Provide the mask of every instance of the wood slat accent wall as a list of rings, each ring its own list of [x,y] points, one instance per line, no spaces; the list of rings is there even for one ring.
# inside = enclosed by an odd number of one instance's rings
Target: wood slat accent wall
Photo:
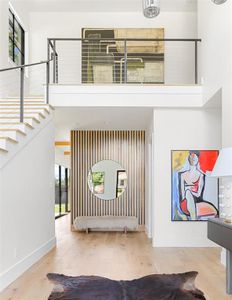
[[[118,216],[136,216],[139,220],[139,225],[145,224],[145,173],[145,131],[71,131],[71,218],[72,224],[76,217],[81,216],[103,216],[107,215]],[[89,189],[87,179],[90,168],[97,162],[106,159],[110,159],[116,161],[126,170],[128,177],[128,183],[127,188],[123,195],[117,199],[107,201],[99,199],[92,194]]]

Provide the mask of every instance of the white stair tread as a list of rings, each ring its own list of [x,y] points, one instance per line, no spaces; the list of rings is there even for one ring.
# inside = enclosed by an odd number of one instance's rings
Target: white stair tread
[[[46,103],[42,97],[29,97],[24,99],[24,105],[23,118],[24,122],[20,122],[20,101],[18,97],[13,97],[5,99],[0,99],[0,154],[4,159],[0,161],[4,161],[8,156],[4,157],[7,153],[13,151],[17,151],[17,147],[15,148],[14,144],[22,143],[24,139],[30,137],[31,133],[31,129],[35,128],[47,117],[51,114],[51,110],[55,110],[52,106]]]
[[[34,129],[35,126],[36,125],[32,123],[34,126],[33,126],[28,123],[6,123],[0,122],[0,131],[2,130],[6,132],[9,132],[11,130],[19,130],[26,134],[30,132],[30,131]]]
[[[25,103],[23,104],[27,107],[30,106],[34,107],[34,106],[38,107],[36,106],[41,107],[46,107],[50,106],[44,103]],[[11,106],[15,107],[14,106],[16,107],[20,106],[20,102],[10,103],[4,102],[0,102],[0,107],[4,106],[13,107]]]
[[[31,105],[49,105],[43,101],[24,101],[24,104]],[[11,101],[4,100],[0,100],[0,104],[8,104],[6,105],[10,104],[15,105],[20,104],[20,101],[19,100]]]
[[[10,137],[2,136],[0,136],[0,141],[8,141],[12,143],[18,143],[18,141],[17,140]]]
[[[27,113],[42,113],[46,112],[46,113],[50,114],[50,112],[48,108],[32,107],[24,107],[24,112]],[[13,112],[13,113],[21,111],[19,107],[0,107],[0,113],[4,113],[10,111],[8,112]]]
[[[54,107],[50,105],[46,104],[44,104],[40,103],[42,104],[37,103],[39,104],[33,103],[34,104],[24,103],[24,106],[27,110],[28,108],[35,109],[33,108],[40,109],[50,109],[54,110]],[[5,103],[1,103],[0,101],[0,109],[5,108],[18,108],[20,107],[20,103],[10,103],[10,104],[3,102]]]
[[[1,152],[8,153],[8,150],[2,147],[0,147],[0,154]]]
[[[35,105],[28,104],[24,104],[24,108],[27,109],[49,109],[49,106],[44,104],[33,104]],[[18,109],[20,108],[20,104],[13,104],[7,105],[9,104],[4,104],[0,103],[0,109],[8,108],[9,109]]]
[[[13,120],[17,120],[18,122],[20,118],[19,117],[19,116],[0,116],[0,121],[11,122]],[[40,121],[37,117],[33,116],[24,116],[24,120],[27,120],[28,122],[35,121],[36,123],[40,123]]]
[[[24,104],[27,105],[49,105],[43,101],[24,101]],[[20,103],[21,102],[16,100],[14,101],[10,101],[0,100],[0,104],[13,105],[19,105]]]
[[[8,112],[0,112],[0,119],[3,116],[7,116],[7,114],[10,118],[14,116],[19,118],[20,116],[21,115],[17,112],[14,112],[10,111]],[[42,117],[42,118],[46,118],[44,114],[41,112],[30,112],[26,111],[25,113],[24,111],[24,115],[34,117],[32,116],[38,115]]]
[[[47,104],[47,102],[43,99],[24,99],[24,102],[27,103],[36,103]],[[4,102],[5,103],[20,103],[21,100],[19,98],[17,99],[0,99],[0,103]]]
[[[0,120],[0,129],[3,125],[4,128],[9,128],[9,126],[12,126],[23,125],[32,129],[34,128],[32,125],[26,122],[21,123],[19,122],[14,121],[10,122],[1,122]]]
[[[0,127],[0,136],[1,134],[1,133],[14,132],[24,135],[26,135],[26,133],[19,129],[9,128],[1,128],[1,125]]]

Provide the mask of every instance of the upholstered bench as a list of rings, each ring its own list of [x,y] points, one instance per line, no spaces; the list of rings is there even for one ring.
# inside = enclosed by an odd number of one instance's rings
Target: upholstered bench
[[[102,231],[122,231],[122,229],[125,233],[128,231],[136,231],[138,228],[138,219],[135,217],[128,217],[108,216],[104,216],[98,217],[92,216],[90,217],[87,216],[83,217],[77,217],[74,222],[74,229],[80,231],[86,230],[87,234],[90,229]]]

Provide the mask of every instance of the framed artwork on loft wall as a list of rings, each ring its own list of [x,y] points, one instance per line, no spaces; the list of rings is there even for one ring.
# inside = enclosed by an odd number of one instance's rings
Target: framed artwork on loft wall
[[[119,84],[123,83],[134,84],[138,83],[157,84],[164,84],[164,51],[165,49],[163,41],[146,41],[146,39],[164,39],[164,28],[82,28],[82,38],[84,39],[82,42],[82,83],[93,83],[97,84],[108,83],[115,83]],[[136,39],[134,40],[127,41],[125,47],[125,41],[119,39]]]
[[[210,176],[219,154],[219,150],[173,150],[171,153],[171,178],[172,182],[171,201],[171,221],[206,221],[210,218],[219,217],[219,204],[218,195],[219,183],[218,179],[211,177]]]

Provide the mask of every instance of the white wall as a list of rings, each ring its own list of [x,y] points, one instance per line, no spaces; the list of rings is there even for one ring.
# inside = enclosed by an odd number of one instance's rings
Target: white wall
[[[196,109],[161,109],[154,111],[154,179],[153,183],[154,187],[153,210],[153,246],[160,247],[202,247],[211,246],[212,244],[207,238],[207,222],[171,222],[171,150],[208,149],[219,149],[221,146],[221,122],[220,111],[215,109],[204,110]]]
[[[154,170],[153,165],[153,155],[154,151],[153,146],[153,140],[154,126],[153,113],[146,131],[145,148],[145,178],[146,176],[145,185],[145,231],[148,237],[148,238],[152,238],[153,234],[153,221],[152,217],[153,217],[152,213],[153,209],[152,206],[154,202],[151,200],[154,198],[153,191],[153,174]]]
[[[201,70],[201,75],[204,84],[203,86],[204,100],[205,102],[209,100],[221,89],[223,93],[218,93],[218,97],[222,97],[222,138],[223,146],[232,146],[232,84],[231,86],[232,78],[232,17],[231,19],[232,11],[232,1],[228,1],[222,5],[216,5],[211,2],[213,1],[205,0],[198,0],[198,35],[202,40],[200,55],[200,61],[199,65]]]
[[[222,147],[232,147],[232,86],[232,77],[232,17],[231,19],[232,11],[232,2],[228,0],[227,2],[222,5],[214,5],[211,1],[203,0],[198,0],[198,34],[203,40],[201,47],[200,58],[200,62],[201,74],[203,81],[204,102],[206,102],[212,98],[219,98],[222,103]],[[222,252],[222,262],[225,266],[225,252]]]
[[[71,167],[71,156],[69,155],[64,155],[64,151],[66,151],[66,149],[61,149],[57,147],[55,149],[55,163],[58,165],[60,165],[66,168],[70,169]],[[67,149],[67,151],[70,151],[70,149]]]
[[[0,243],[0,290],[5,287],[14,280],[41,257],[54,247],[55,243],[54,198],[54,126],[52,120],[45,127],[0,170]]]
[[[31,37],[30,41],[31,51],[31,61],[35,61],[45,59],[47,55],[47,37],[81,37],[81,28],[89,27],[100,28],[144,28],[165,27],[165,38],[195,38],[197,35],[197,17],[195,12],[163,12],[156,18],[151,20],[144,17],[142,13],[87,13],[77,13],[73,12],[67,13],[48,13],[34,12],[30,14]],[[193,83],[194,77],[194,45],[189,45],[186,43],[169,43],[165,44],[165,76],[167,84]],[[59,61],[62,69],[62,74],[60,78],[60,83],[80,83],[80,46],[76,42],[62,43],[57,41],[57,47],[61,54]]]

